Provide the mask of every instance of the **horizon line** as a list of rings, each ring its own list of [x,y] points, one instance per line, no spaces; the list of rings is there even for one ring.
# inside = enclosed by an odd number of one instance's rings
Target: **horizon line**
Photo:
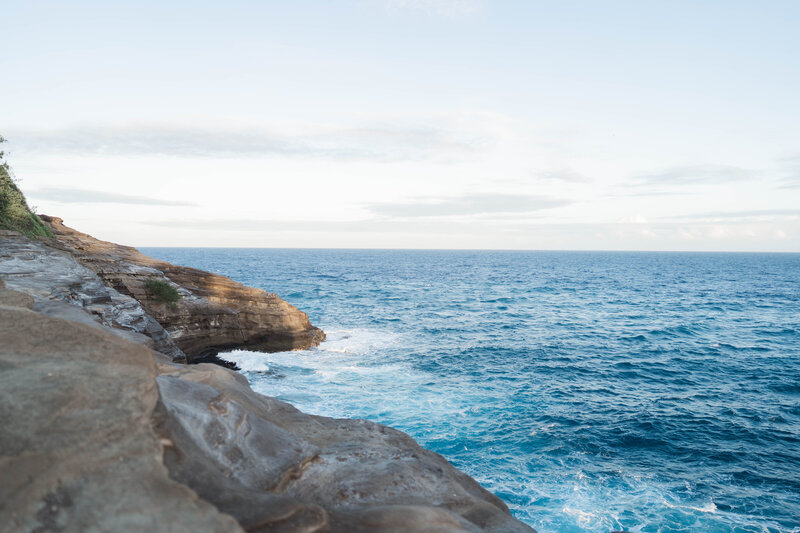
[[[611,249],[545,249],[501,248],[496,249],[486,248],[369,248],[347,247],[289,247],[267,246],[220,246],[142,245],[133,248],[164,249],[177,248],[186,249],[275,250],[282,250],[369,251],[429,251],[452,252],[557,252],[580,253],[686,253],[709,254],[776,254],[799,255],[800,251],[765,251],[743,250],[641,250]]]

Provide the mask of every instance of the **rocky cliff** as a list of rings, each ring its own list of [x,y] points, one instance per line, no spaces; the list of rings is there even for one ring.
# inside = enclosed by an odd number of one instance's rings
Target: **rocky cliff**
[[[531,532],[530,528],[514,519],[502,502],[440,456],[420,447],[407,434],[364,420],[340,420],[303,414],[284,402],[254,393],[242,375],[217,365],[176,363],[182,348],[195,355],[233,345],[274,348],[304,346],[318,342],[322,336],[305,315],[273,295],[245,287],[215,275],[152,260],[134,250],[99,241],[64,227],[58,219],[47,219],[57,236],[55,241],[33,241],[11,231],[0,234],[0,531],[25,532],[65,531],[320,532]],[[143,281],[152,276],[174,285],[182,295],[176,310],[153,300]]]
[[[42,216],[56,237],[52,245],[70,253],[78,262],[98,275],[105,284],[122,294],[133,297],[166,331],[191,362],[208,360],[221,350],[243,348],[262,351],[281,351],[305,348],[318,344],[324,339],[324,332],[310,324],[308,316],[274,294],[248,287],[222,276],[191,268],[174,265],[148,257],[133,248],[99,240],[65,226],[62,220],[56,217]],[[146,286],[146,280],[156,280],[175,286],[181,298],[173,303],[162,302]]]

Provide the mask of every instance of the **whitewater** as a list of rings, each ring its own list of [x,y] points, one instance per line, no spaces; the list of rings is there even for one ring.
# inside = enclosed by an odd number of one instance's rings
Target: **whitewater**
[[[142,252],[157,258],[226,275],[245,284],[274,292],[308,313],[313,324],[325,329],[329,339],[317,348],[299,352],[267,353],[236,351],[221,355],[239,366],[256,391],[286,400],[305,412],[336,417],[365,418],[401,429],[457,466],[506,501],[515,516],[543,532],[647,532],[800,532],[800,254],[322,250],[147,248]]]

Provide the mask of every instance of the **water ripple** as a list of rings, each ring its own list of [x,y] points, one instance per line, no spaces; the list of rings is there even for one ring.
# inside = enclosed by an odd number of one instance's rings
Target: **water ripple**
[[[228,356],[240,364],[256,390],[291,401],[303,410],[331,416],[363,417],[396,426],[447,458],[505,500],[516,516],[543,532],[634,532],[800,532],[800,254],[722,254],[535,252],[429,252],[425,251],[150,249],[146,253],[174,262],[220,272],[247,284],[273,291],[309,313],[313,322],[327,331],[330,339],[315,350],[274,354],[235,352]]]

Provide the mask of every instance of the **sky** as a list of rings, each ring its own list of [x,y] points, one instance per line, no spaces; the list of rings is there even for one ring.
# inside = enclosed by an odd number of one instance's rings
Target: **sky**
[[[62,217],[67,225],[106,240],[137,246],[736,251],[800,251],[800,1],[571,0],[369,0],[61,2],[13,1],[3,2],[0,65],[0,135],[7,137],[7,159],[29,200],[39,212]]]

